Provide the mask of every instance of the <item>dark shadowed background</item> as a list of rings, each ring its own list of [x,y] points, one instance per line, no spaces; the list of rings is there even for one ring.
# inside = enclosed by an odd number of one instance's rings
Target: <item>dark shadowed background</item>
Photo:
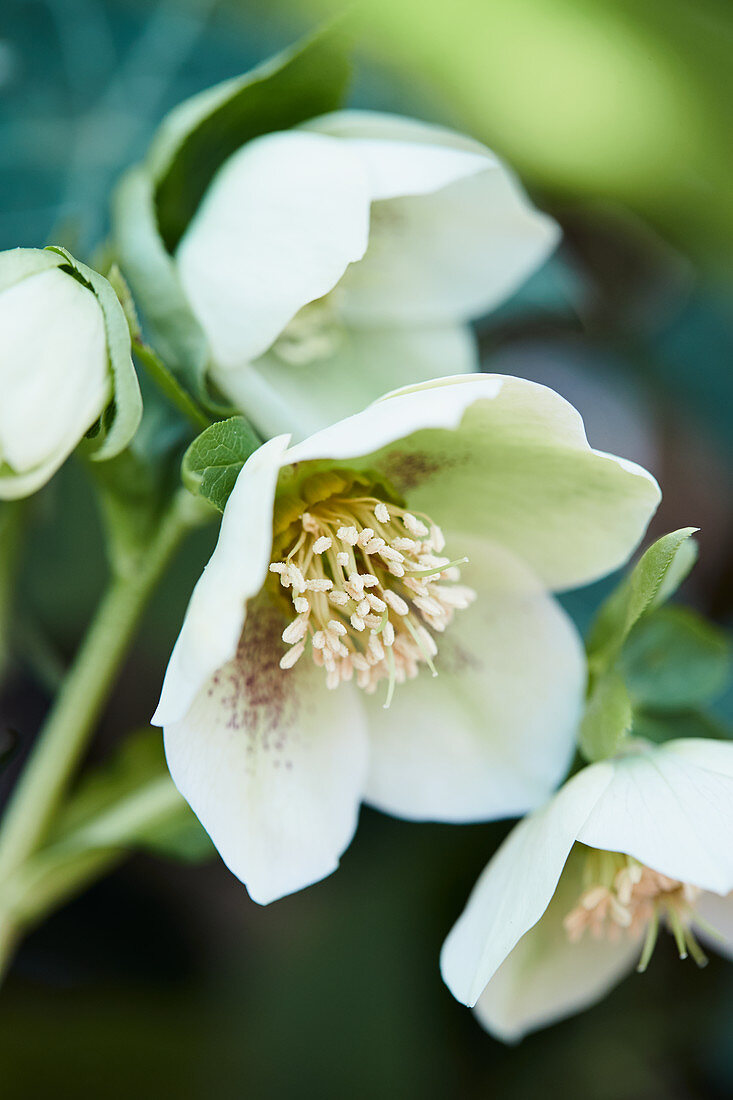
[[[219,863],[190,867],[139,856],[54,916],[28,939],[0,996],[0,1095],[6,1100],[46,1097],[320,1097],[582,1097],[586,1100],[679,1100],[733,1095],[733,966],[714,957],[704,973],[676,960],[671,942],[661,942],[646,976],[630,978],[599,1007],[511,1047],[492,1041],[441,984],[437,961],[441,943],[505,825],[459,827],[405,824],[364,809],[360,829],[337,874],[300,894],[260,909]],[[566,234],[562,250],[513,300],[479,326],[487,369],[531,377],[557,388],[582,411],[592,444],[637,459],[657,474],[667,494],[653,532],[700,525],[701,560],[682,594],[712,619],[729,624],[733,599],[730,508],[733,347],[729,264],[733,234],[730,110],[731,9],[724,1],[458,0],[450,5],[375,0],[359,33],[354,104],[412,114],[471,130],[516,166],[539,203],[560,219]],[[168,0],[2,0],[0,15],[0,248],[61,242],[85,260],[105,233],[108,192],[123,166],[141,155],[161,115],[183,97],[251,66],[307,29],[330,5]],[[105,577],[99,527],[83,472],[72,463],[32,503],[32,529],[15,598],[12,657],[0,694],[0,729],[17,731],[20,758],[92,611]],[[92,752],[101,758],[125,731],[148,720],[188,596],[216,536],[209,530],[189,541],[151,606]],[[609,583],[565,598],[583,628]],[[733,715],[730,694],[717,706],[722,721]]]

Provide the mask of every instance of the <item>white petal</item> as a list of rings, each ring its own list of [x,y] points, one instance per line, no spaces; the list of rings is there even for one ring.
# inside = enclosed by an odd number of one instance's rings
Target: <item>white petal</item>
[[[482,144],[456,131],[395,114],[349,109],[327,114],[307,121],[299,128],[342,139],[358,152],[367,165],[371,186],[372,200],[378,200],[434,192],[460,179],[499,164],[498,158]]]
[[[506,1042],[516,1041],[528,1032],[550,1024],[588,1007],[600,999],[633,968],[640,954],[639,941],[623,935],[613,943],[608,938],[596,939],[587,934],[577,943],[569,942],[562,921],[576,905],[582,892],[582,858],[574,849],[569,858],[549,906],[537,924],[525,934],[491,979],[475,1006],[476,1015],[487,1030]]]
[[[733,889],[733,772],[731,766],[733,745],[702,740],[685,740],[679,748],[672,742],[663,746],[652,746],[613,760],[614,777],[578,835],[578,839],[591,846],[626,853],[668,876],[724,895]]]
[[[110,382],[103,315],[94,295],[71,276],[55,268],[28,277],[0,292],[0,325],[3,347],[0,371],[0,457],[22,475],[44,465],[48,477],[64,460],[100,414],[109,398]]]
[[[346,316],[363,321],[397,320],[404,322],[475,318],[502,302],[544,261],[556,244],[560,233],[555,221],[533,208],[516,179],[488,149],[462,134],[399,116],[361,111],[342,111],[307,122],[307,128],[345,139],[367,162],[374,199],[379,200],[372,208],[369,249],[363,260],[349,268],[337,291]]]
[[[304,659],[291,670],[283,671],[278,663],[285,648],[279,636],[285,620],[270,604],[262,603],[250,610],[238,655],[207,681],[183,719],[165,725],[165,751],[174,782],[200,819],[230,870],[245,883],[252,898],[262,904],[309,885],[334,871],[355,830],[366,765],[366,737],[359,697],[347,684],[332,692],[326,690],[323,671]]]
[[[584,769],[561,788],[551,801],[528,817],[513,829],[480,876],[463,912],[446,939],[441,954],[441,970],[444,980],[455,997],[464,1004],[474,1005],[496,971],[525,933],[535,925],[545,911],[554,893],[564,865],[579,831],[595,803],[613,776],[613,767],[605,762]]]
[[[447,374],[461,374],[473,371],[477,364],[475,339],[467,326],[447,325],[442,327],[340,328],[334,333],[333,353],[301,365],[288,364],[274,349],[251,365],[239,369],[214,371],[215,380],[227,397],[244,410],[260,431],[268,435],[287,430],[300,439],[358,411],[387,390]]]
[[[368,241],[369,199],[367,179],[360,159],[342,142],[317,134],[294,131],[265,135],[246,144],[220,168],[178,248],[177,257],[182,284],[220,365],[239,366],[264,353],[301,306],[326,294],[337,283],[349,263],[363,256]]]
[[[650,474],[634,464],[590,449],[579,413],[551,389],[526,380],[494,375],[477,375],[439,380],[389,395],[359,414],[330,427],[290,449],[289,461],[320,458],[347,459],[355,466],[380,470],[408,499],[411,508],[426,512],[447,531],[477,535],[496,541],[527,562],[543,582],[553,588],[573,587],[597,578],[624,563],[638,543],[659,500],[659,488]]]
[[[407,818],[460,821],[516,816],[542,803],[566,774],[572,757],[585,687],[584,649],[573,623],[524,565],[501,548],[479,540],[463,540],[460,545],[447,545],[446,554],[467,554],[471,564],[461,567],[462,581],[476,590],[478,598],[468,609],[458,611],[445,633],[438,636],[437,679],[423,665],[417,679],[396,686],[390,710],[382,709],[382,692],[368,699],[371,751],[365,799],[381,809]]]
[[[493,157],[492,153],[483,145],[474,139],[448,128],[392,113],[355,109],[346,109],[319,116],[304,123],[301,128],[344,139],[379,140],[437,146],[466,151]]]
[[[534,208],[511,174],[499,163],[430,193],[383,200],[372,204],[369,243],[364,259],[351,265],[338,286],[339,306],[344,317],[353,321],[415,323],[473,319],[500,305],[544,262],[559,240],[559,229],[554,221]]]
[[[246,601],[260,590],[268,571],[272,541],[272,525],[275,488],[283,454],[288,442],[287,435],[272,439],[261,447],[249,458],[239,475],[226,506],[216,548],[192,594],[181,630],[169,662],[158,707],[152,721],[156,725],[167,725],[184,717],[195,697],[212,674],[235,655],[245,621]]]
[[[696,932],[709,949],[733,960],[733,892],[723,896],[710,892],[704,892],[695,904],[695,911],[706,923],[705,927],[697,927]],[[712,934],[711,929],[716,933]]]

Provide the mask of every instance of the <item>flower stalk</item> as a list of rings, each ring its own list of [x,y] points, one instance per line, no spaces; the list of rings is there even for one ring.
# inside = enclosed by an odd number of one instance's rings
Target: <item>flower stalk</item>
[[[6,882],[39,846],[60,803],[81,757],[131,642],[142,610],[181,539],[194,522],[187,494],[182,491],[173,499],[152,540],[139,556],[136,568],[114,574],[70,671],[42,728],[30,757],[7,806],[0,834],[0,881]]]

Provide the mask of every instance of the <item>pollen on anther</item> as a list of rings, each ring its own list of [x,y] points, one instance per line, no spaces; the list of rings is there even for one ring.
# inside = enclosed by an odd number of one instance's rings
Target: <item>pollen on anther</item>
[[[303,653],[305,648],[305,643],[301,641],[289,649],[283,656],[279,662],[280,668],[285,670],[293,667]]]
[[[322,554],[332,547],[332,539],[327,536],[321,536],[313,543],[313,552],[318,555]]]

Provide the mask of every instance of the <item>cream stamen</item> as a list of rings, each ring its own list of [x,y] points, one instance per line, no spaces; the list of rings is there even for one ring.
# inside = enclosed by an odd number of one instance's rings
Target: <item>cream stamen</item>
[[[441,557],[446,542],[439,527],[426,517],[422,518],[363,492],[364,479],[344,471],[316,474],[301,485],[302,496],[309,501],[308,510],[281,531],[281,560],[272,562],[270,570],[289,594],[296,616],[283,630],[283,641],[291,647],[281,661],[283,669],[292,667],[308,647],[316,665],[325,669],[328,689],[355,678],[358,686],[371,694],[382,679],[388,682],[390,699],[395,686],[417,676],[422,664],[436,674],[433,658],[438,651],[434,635],[444,632],[456,611],[468,606],[475,596],[471,589],[451,582],[459,576],[456,565],[466,560]]]

